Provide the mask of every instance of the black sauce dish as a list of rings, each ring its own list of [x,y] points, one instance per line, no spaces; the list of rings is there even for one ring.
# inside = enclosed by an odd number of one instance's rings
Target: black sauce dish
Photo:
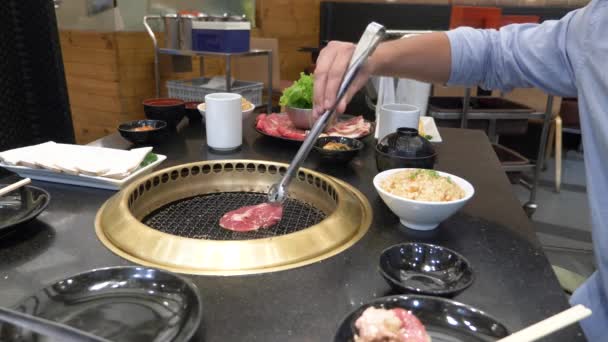
[[[119,125],[118,130],[122,137],[137,145],[148,144],[153,144],[161,142],[167,137],[168,133],[166,122],[161,120],[135,120]],[[153,129],[140,131],[136,128],[147,126],[153,127]]]
[[[375,149],[377,167],[379,171],[383,171],[396,168],[412,168],[433,169],[437,157],[437,153],[431,143],[426,139],[418,134],[418,130],[413,128],[398,128],[397,131],[386,136],[380,140]]]
[[[319,156],[322,163],[346,163],[353,159],[364,147],[364,143],[356,139],[336,136],[328,136],[326,137],[322,137],[317,139],[313,147]],[[340,143],[348,146],[349,150],[331,150],[325,149],[322,147],[331,142]]]
[[[413,242],[394,245],[384,250],[380,257],[379,272],[395,291],[405,293],[415,293],[439,296],[452,296],[462,291],[471,285],[474,280],[474,272],[468,261],[459,253],[444,247],[430,244]]]

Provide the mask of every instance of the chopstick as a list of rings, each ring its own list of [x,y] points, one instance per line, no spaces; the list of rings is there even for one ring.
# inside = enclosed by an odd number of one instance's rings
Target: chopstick
[[[531,342],[562,329],[587,317],[593,314],[591,310],[582,305],[577,305],[573,307],[539,322],[534,324],[498,341],[499,342]]]
[[[0,190],[0,196],[2,196],[15,190],[32,182],[30,178],[26,178],[24,179],[9,185],[1,189]]]
[[[0,307],[0,320],[39,334],[57,339],[61,341],[70,342],[112,342],[106,339],[61,323],[34,316],[14,310],[2,307]]]

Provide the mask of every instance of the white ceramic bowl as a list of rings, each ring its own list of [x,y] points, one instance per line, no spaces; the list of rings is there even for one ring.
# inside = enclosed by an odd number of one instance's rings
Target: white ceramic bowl
[[[440,176],[447,177],[465,191],[465,197],[459,200],[444,202],[433,202],[413,200],[398,196],[387,192],[380,187],[380,182],[395,173],[407,170],[418,170],[416,169],[402,168],[387,170],[376,175],[373,180],[374,187],[382,199],[392,212],[399,217],[401,224],[409,228],[417,230],[431,230],[435,228],[442,222],[462,208],[470,199],[474,194],[474,187],[467,181],[461,178],[441,171],[436,171]]]
[[[250,105],[248,109],[243,111],[242,113],[243,117],[243,120],[246,120],[254,110],[255,109],[255,105],[254,104],[250,102]],[[200,113],[202,117],[202,121],[204,124],[205,120],[205,103],[203,102],[198,105],[197,108]]]

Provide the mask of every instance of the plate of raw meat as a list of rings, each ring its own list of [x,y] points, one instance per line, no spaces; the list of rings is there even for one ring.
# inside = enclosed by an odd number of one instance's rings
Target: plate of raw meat
[[[415,295],[398,295],[378,298],[369,303],[363,305],[351,313],[342,321],[334,338],[334,342],[374,342],[378,341],[421,342],[483,342],[494,341],[509,335],[507,328],[493,317],[476,308],[447,299],[435,297]]]
[[[256,117],[255,124],[256,131],[263,135],[287,141],[302,142],[308,133],[308,131],[297,129],[285,113],[274,113],[270,114],[261,114]],[[373,123],[365,120],[362,116],[345,115],[341,115],[335,123],[329,126],[321,136],[340,136],[358,139],[366,138],[373,130]]]

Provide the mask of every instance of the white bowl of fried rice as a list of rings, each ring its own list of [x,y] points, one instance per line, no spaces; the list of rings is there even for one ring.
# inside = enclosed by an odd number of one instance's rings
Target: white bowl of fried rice
[[[373,184],[381,198],[393,213],[398,216],[402,225],[415,230],[431,230],[435,228],[442,222],[461,209],[474,194],[474,188],[469,182],[459,177],[440,171],[421,169],[401,168],[388,170],[378,174],[374,177]]]

